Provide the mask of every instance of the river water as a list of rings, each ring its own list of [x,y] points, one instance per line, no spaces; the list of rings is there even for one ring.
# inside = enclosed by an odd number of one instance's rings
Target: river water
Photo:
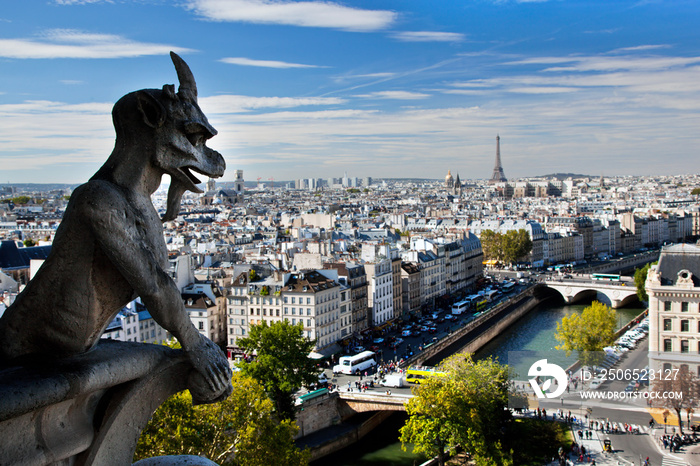
[[[558,303],[545,302],[535,308],[474,355],[476,359],[491,357],[497,358],[501,363],[508,364],[508,353],[513,351],[547,353],[550,361],[565,368],[575,361],[574,355],[567,358],[563,352],[555,349],[558,343],[554,337],[557,324],[564,317],[576,312],[580,312],[591,303],[567,305]],[[332,464],[336,466],[376,466],[380,465],[399,466],[414,466],[422,463],[423,459],[406,452],[401,449],[401,443],[397,440],[398,432],[405,419],[405,414],[399,414],[392,417],[364,439],[350,447],[320,460],[314,464]],[[619,328],[644,311],[640,304],[635,307],[628,307],[617,310]]]

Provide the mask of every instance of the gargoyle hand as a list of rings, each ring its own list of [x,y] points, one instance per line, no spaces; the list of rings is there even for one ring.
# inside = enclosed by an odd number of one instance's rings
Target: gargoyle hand
[[[188,384],[194,404],[212,403],[226,399],[232,391],[231,377],[232,373],[224,353],[208,338],[200,334],[199,342],[194,347],[185,349],[195,369],[190,373]]]

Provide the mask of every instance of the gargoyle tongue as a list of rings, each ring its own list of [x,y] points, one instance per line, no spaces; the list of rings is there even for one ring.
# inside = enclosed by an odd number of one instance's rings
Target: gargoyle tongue
[[[162,218],[163,222],[174,220],[179,214],[182,196],[187,189],[179,182],[174,177],[170,183],[166,205],[167,206],[166,211]]]

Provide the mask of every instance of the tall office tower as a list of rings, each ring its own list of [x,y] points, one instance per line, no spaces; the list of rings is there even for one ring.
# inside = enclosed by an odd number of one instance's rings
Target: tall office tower
[[[506,182],[507,180],[505,176],[501,162],[500,151],[500,136],[497,135],[497,144],[496,159],[494,168],[492,176],[488,183],[492,184],[502,182]]]

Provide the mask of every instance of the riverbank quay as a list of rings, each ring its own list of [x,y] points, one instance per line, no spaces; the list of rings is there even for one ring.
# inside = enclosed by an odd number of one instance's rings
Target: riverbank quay
[[[296,445],[301,448],[308,448],[311,453],[311,462],[316,461],[328,455],[341,450],[356,443],[370,433],[394,413],[390,411],[381,411],[377,412],[371,412],[359,413],[347,421],[336,424],[295,440]]]
[[[538,305],[542,300],[536,292],[536,286],[530,286],[519,294],[500,303],[483,314],[468,322],[464,326],[457,328],[449,335],[424,351],[416,354],[402,364],[402,368],[414,365],[436,365],[448,356],[461,352],[467,352],[474,353]]]

